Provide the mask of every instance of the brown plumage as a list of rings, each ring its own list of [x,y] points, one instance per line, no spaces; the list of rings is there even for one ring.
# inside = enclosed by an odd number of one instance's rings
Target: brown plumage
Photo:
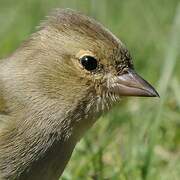
[[[157,92],[150,85],[134,72],[133,63],[128,51],[122,43],[110,32],[94,20],[72,10],[56,10],[40,27],[26,42],[9,57],[0,61],[0,179],[4,180],[8,179],[25,180],[57,180],[62,173],[67,163],[76,144],[84,134],[93,124],[102,113],[112,107],[113,104],[118,101],[121,96],[158,96]]]

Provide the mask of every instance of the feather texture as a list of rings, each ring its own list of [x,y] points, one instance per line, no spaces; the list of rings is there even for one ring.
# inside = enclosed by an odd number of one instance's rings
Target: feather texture
[[[5,180],[9,179],[24,180],[37,180],[41,179],[46,180],[57,180],[62,173],[67,163],[76,144],[87,130],[90,128],[101,114],[111,108],[114,102],[119,101],[120,96],[108,91],[112,83],[112,77],[121,72],[124,67],[132,67],[132,61],[128,52],[124,45],[110,32],[100,24],[94,20],[81,14],[71,10],[56,10],[38,29],[32,36],[25,42],[9,57],[1,61],[0,66],[0,168],[0,179]],[[96,72],[89,72],[84,69],[79,62],[78,53],[81,52],[90,52],[98,61],[99,67]]]

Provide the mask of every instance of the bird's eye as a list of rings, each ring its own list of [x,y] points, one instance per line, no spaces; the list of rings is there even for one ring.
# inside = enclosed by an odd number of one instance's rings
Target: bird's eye
[[[80,58],[80,62],[85,69],[89,71],[95,70],[97,68],[98,64],[97,60],[93,57],[91,56],[85,55],[87,56],[82,56],[84,57]]]

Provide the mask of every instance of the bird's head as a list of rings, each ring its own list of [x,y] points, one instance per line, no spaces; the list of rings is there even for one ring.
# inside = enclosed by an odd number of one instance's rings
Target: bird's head
[[[94,20],[86,16],[71,10],[58,10],[44,22],[37,33],[32,37],[30,43],[37,52],[34,53],[33,64],[36,63],[37,65],[32,67],[37,67],[34,74],[40,73],[36,76],[39,78],[39,82],[38,86],[41,86],[42,92],[44,91],[49,95],[56,98],[60,96],[63,103],[69,103],[69,105],[76,104],[82,101],[97,107],[96,109],[101,110],[105,109],[124,96],[147,96],[151,97],[158,96],[158,94],[152,86],[135,72],[131,56],[129,52],[122,42],[108,30]],[[29,50],[29,42],[27,48]]]

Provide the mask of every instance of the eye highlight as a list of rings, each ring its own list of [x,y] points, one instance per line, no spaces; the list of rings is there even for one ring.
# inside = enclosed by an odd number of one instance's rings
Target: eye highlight
[[[96,69],[98,65],[98,61],[93,57],[88,55],[86,55],[80,58],[80,62],[85,69],[89,71],[92,71]]]

